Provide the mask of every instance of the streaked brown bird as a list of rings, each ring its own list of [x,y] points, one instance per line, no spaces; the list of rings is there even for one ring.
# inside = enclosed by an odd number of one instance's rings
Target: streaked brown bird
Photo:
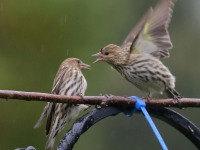
[[[58,71],[54,80],[52,91],[51,93],[54,94],[72,96],[82,96],[84,95],[87,88],[87,82],[81,71],[81,70],[86,69],[90,69],[90,66],[84,63],[79,59],[75,58],[69,58],[65,60],[64,60],[60,66]],[[83,104],[79,105],[66,104],[58,103],[48,102],[43,111],[40,117],[34,127],[36,128],[40,126],[43,119],[47,117],[46,128],[46,135],[49,135],[46,145],[46,148],[53,148],[54,143],[56,135],[68,124],[70,120],[78,116],[78,115],[81,110],[85,110],[89,107]]]
[[[172,47],[172,45],[169,34],[167,29],[172,15],[172,9],[174,5],[174,0],[160,0],[154,9],[150,8],[145,14],[139,22],[132,30],[122,44],[121,47],[113,44],[110,44],[101,49],[100,52],[92,56],[99,56],[95,62],[101,61],[105,61],[118,71],[125,78],[130,82],[143,91],[147,94],[147,99],[151,98],[152,94],[156,92],[162,93],[164,92],[169,98],[173,98],[177,100],[182,97],[175,89],[175,77],[171,73],[167,67],[160,61],[161,58],[165,58],[169,57],[169,51]]]

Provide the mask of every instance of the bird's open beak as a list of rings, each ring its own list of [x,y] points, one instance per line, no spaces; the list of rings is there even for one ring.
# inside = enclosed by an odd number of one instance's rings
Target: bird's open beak
[[[82,62],[80,66],[82,70],[83,69],[88,69],[86,70],[90,69],[90,65],[83,63]]]
[[[100,52],[95,54],[94,54],[91,56],[98,57],[93,63],[95,63],[103,60],[103,58]]]

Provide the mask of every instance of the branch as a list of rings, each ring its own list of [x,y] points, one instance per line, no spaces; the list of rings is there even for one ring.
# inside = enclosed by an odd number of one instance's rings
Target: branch
[[[0,90],[0,98],[9,99],[21,100],[32,101],[38,101],[49,102],[62,103],[81,104],[99,105],[110,106],[120,106],[133,107],[135,104],[135,100],[120,96],[82,96],[84,97],[76,96],[65,96],[52,94],[35,92],[25,92],[21,91],[5,90]],[[160,107],[200,107],[200,99],[192,98],[183,98],[177,103],[175,100],[171,99],[153,99],[149,101],[148,101],[144,99],[146,102],[147,106]]]

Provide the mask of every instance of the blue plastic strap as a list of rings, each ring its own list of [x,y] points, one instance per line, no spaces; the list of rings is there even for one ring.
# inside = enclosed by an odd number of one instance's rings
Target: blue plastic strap
[[[148,122],[157,138],[163,150],[168,150],[168,149],[165,143],[156,127],[150,116],[145,107],[146,107],[146,103],[138,97],[136,96],[131,96],[128,98],[134,99],[136,100],[135,107],[137,110],[141,110],[143,113]]]

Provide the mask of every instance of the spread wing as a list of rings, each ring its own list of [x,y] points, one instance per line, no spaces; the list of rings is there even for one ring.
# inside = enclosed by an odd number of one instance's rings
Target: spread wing
[[[160,2],[156,5],[155,9],[150,8],[145,14],[139,22],[132,30],[122,44],[122,48],[129,51],[134,54],[145,53],[151,54],[153,56],[159,58],[165,58],[169,57],[169,51],[172,47],[172,45],[168,31],[168,25],[171,19],[172,14],[173,10],[172,9],[174,5],[174,0],[160,0]]]

